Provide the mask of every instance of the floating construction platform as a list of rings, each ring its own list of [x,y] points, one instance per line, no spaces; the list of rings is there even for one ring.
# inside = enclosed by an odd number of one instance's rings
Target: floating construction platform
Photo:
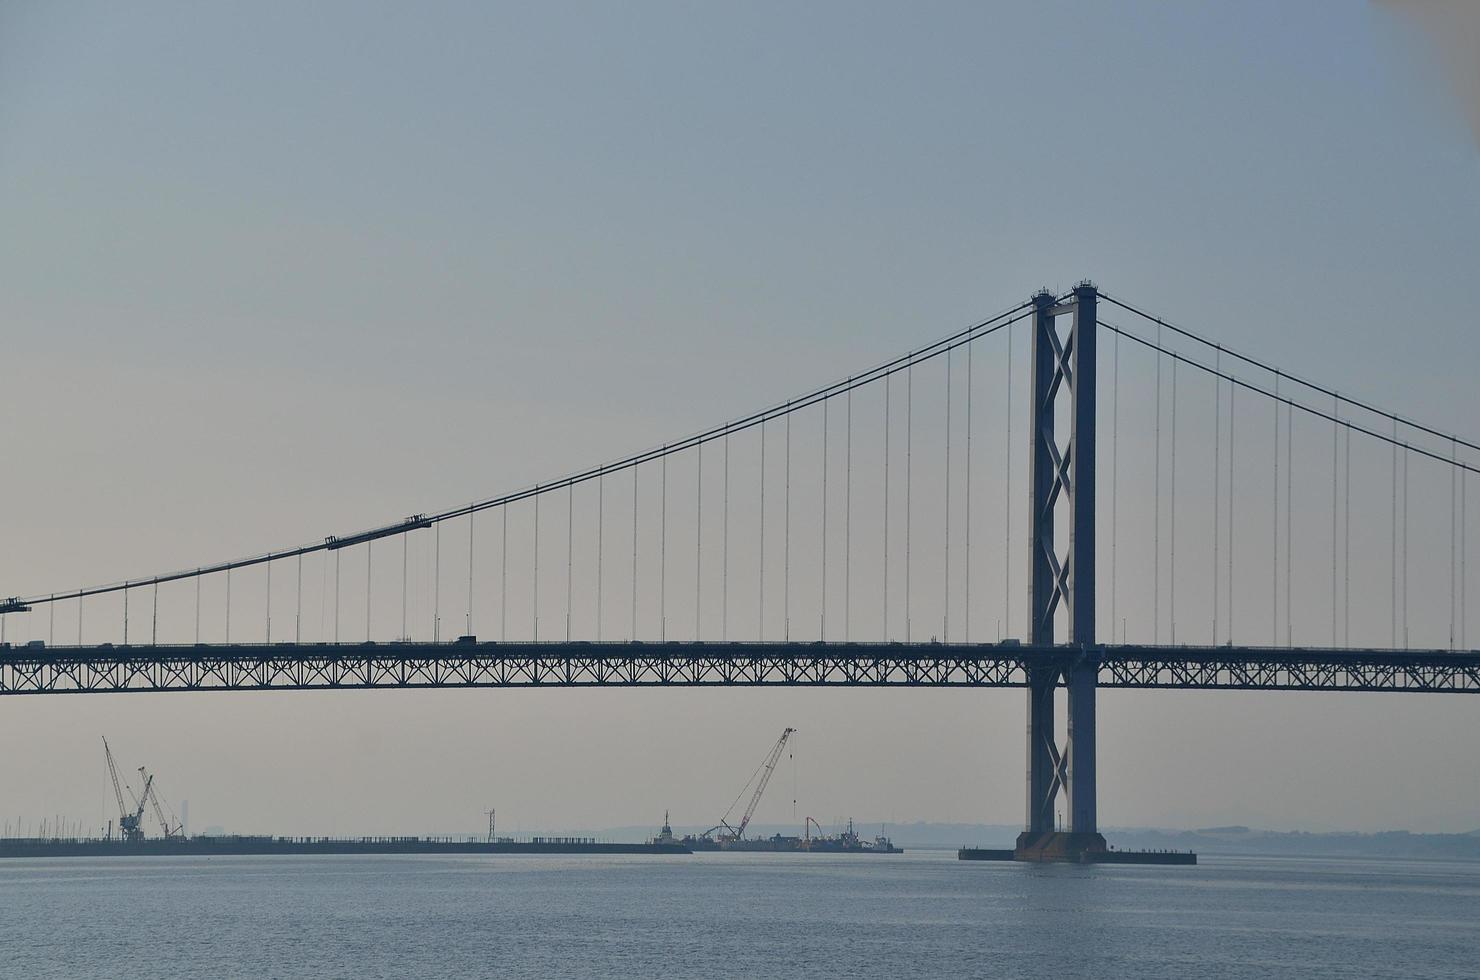
[[[618,843],[571,837],[534,837],[527,840],[466,838],[410,837],[373,837],[349,838],[249,836],[224,836],[164,837],[133,840],[98,838],[20,838],[0,839],[0,858],[189,856],[286,855],[384,855],[417,854],[451,855],[606,854],[687,855],[693,850],[679,842]]]
[[[695,851],[814,853],[837,854],[903,854],[903,849],[896,846],[886,836],[864,841],[851,833],[810,838],[777,834],[767,838],[723,839],[690,836],[682,838],[682,843]]]

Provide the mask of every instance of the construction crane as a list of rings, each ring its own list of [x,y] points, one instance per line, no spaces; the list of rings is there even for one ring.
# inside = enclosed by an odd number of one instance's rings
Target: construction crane
[[[726,821],[740,798],[739,795],[716,827],[712,828],[701,836],[707,836],[723,827],[728,833],[721,835],[721,839],[741,840],[766,788],[788,740],[797,730],[787,726],[761,765],[746,784],[747,788],[759,776],[749,802],[737,827],[733,827]],[[741,796],[745,793],[742,787]]]
[[[765,762],[763,772],[737,829],[737,838],[742,839],[745,831],[769,782],[778,761],[790,736],[796,732],[794,728],[786,727]]]
[[[182,828],[178,823],[166,817],[165,809],[160,794],[154,787],[154,776],[146,772],[145,767],[141,766],[138,771],[144,781],[144,798],[151,804],[165,838],[171,838],[181,833]],[[142,798],[140,805],[142,810],[143,802]]]
[[[105,747],[105,756],[120,813],[120,831],[124,840],[131,841],[142,840],[144,835],[141,821],[146,799],[149,794],[149,783],[145,784],[144,797],[135,797],[131,788],[120,782],[113,757],[105,736],[102,741]],[[135,806],[131,809],[124,801],[123,788],[128,788],[130,798],[134,800]]]

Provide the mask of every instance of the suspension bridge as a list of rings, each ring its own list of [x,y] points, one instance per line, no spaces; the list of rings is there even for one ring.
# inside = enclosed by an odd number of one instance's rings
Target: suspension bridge
[[[1480,445],[1223,345],[1086,283],[1063,295],[1048,292],[888,362],[680,440],[510,493],[243,558],[103,584],[0,599],[0,694],[362,688],[776,685],[1019,687],[1028,691],[1026,840],[1054,834],[1056,799],[1066,796],[1070,847],[1104,848],[1096,826],[1096,690],[1122,688],[1480,693],[1480,653],[1467,648],[1468,479],[1480,463]]]

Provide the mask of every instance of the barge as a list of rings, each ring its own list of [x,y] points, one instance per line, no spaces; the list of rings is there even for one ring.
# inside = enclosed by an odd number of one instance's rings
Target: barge
[[[836,834],[815,836],[805,833],[801,837],[778,834],[767,837],[745,838],[735,835],[685,835],[679,842],[694,851],[725,851],[852,854],[902,854],[904,849],[895,846],[887,836],[880,835],[868,840],[856,833],[851,818],[847,830]]]

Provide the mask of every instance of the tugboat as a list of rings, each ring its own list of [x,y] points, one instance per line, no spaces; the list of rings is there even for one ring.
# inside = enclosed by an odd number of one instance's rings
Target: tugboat
[[[675,847],[682,846],[682,842],[676,838],[671,827],[669,817],[669,811],[665,809],[664,819],[659,833],[649,840],[649,844],[655,847]]]

